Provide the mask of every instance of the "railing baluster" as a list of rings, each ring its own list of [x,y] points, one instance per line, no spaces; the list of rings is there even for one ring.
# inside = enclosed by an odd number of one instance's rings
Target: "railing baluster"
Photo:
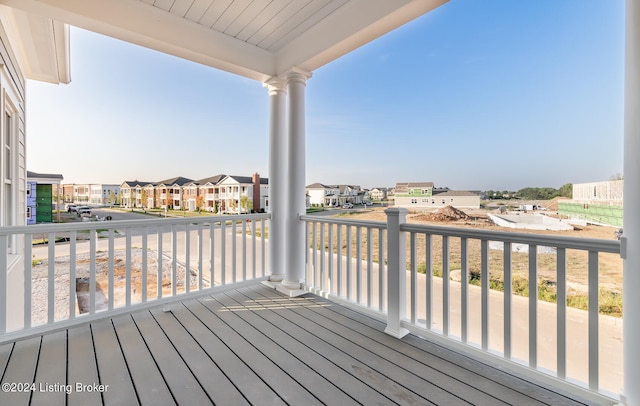
[[[461,339],[463,343],[468,343],[468,333],[469,319],[468,315],[469,311],[469,277],[468,254],[468,238],[462,237],[460,242],[461,246],[461,299]]]
[[[334,255],[333,248],[333,225],[328,223],[328,270],[327,274],[328,280],[328,286],[327,290],[329,294],[334,293],[335,280],[335,276],[333,273],[334,269],[333,268],[333,259]]]
[[[312,258],[311,275],[310,280],[312,283],[312,288],[317,291],[318,286],[317,275],[317,222],[313,222],[312,227],[312,235],[311,252]]]
[[[177,292],[177,225],[173,224],[171,227],[172,247],[172,251],[171,256],[172,260],[171,275],[171,288],[172,296],[175,297]]]
[[[254,218],[251,222],[252,247],[252,279],[256,279],[257,275],[257,265],[256,261],[257,257],[256,236],[256,224],[257,222]]]
[[[126,288],[125,293],[125,300],[126,306],[130,306],[131,302],[131,290],[132,268],[132,229],[127,227],[125,239],[126,243],[126,253],[125,276],[125,284]]]
[[[588,330],[589,364],[589,389],[596,391],[599,389],[599,322],[599,287],[598,264],[598,251],[588,251],[588,317],[589,321]]]
[[[321,292],[325,292],[325,280],[326,276],[325,271],[325,254],[326,256],[325,247],[325,224],[320,222],[320,268],[319,272],[320,276],[320,285],[319,287]]]
[[[372,279],[373,273],[373,269],[372,236],[372,227],[367,227],[367,307],[371,308],[372,304],[373,290],[373,283]]]
[[[431,330],[433,323],[433,266],[432,243],[432,234],[425,234],[425,262],[426,266],[425,283],[425,320],[427,329]]]
[[[237,224],[236,220],[232,220],[231,235],[231,246],[232,256],[231,260],[232,264],[232,283],[236,283],[237,279],[237,241],[236,237],[237,231]]]
[[[246,221],[242,219],[242,225],[241,230],[242,236],[241,240],[242,244],[242,280],[245,281],[247,280],[246,251],[247,253],[246,234]]]
[[[488,241],[484,239],[481,242],[481,325],[482,323],[481,332],[481,345],[483,350],[488,350],[489,342],[489,256]]]
[[[70,282],[73,286],[73,300],[70,300],[70,313],[75,315],[76,308],[75,304],[71,310],[72,303],[71,302],[75,302],[77,298],[76,289],[76,249],[77,233],[75,230],[70,232],[70,239],[69,243],[70,255],[70,266],[69,273],[70,277]],[[51,260],[51,258],[48,259]]]
[[[108,307],[111,311],[114,307],[114,272],[115,266],[114,261],[115,257],[114,246],[114,230],[110,228],[109,233],[108,250],[109,254],[108,265]],[[129,231],[127,229],[127,234]]]
[[[198,289],[199,291],[203,289],[203,266],[204,268],[203,259],[203,228],[201,223],[198,223],[197,230],[197,239],[198,243],[197,247],[198,255]],[[255,252],[254,257],[255,259]]]
[[[27,329],[31,327],[32,307],[32,268],[33,264],[32,253],[32,234],[24,234],[24,241],[25,252],[24,263],[25,272],[24,281],[24,328]],[[75,292],[75,282],[74,284],[70,278],[70,304],[75,304],[75,297],[71,294]],[[70,310],[70,318],[72,318],[76,315]],[[6,268],[0,268],[1,269],[7,269]]]
[[[49,260],[48,265],[48,312],[47,323],[51,324],[54,322],[55,302],[55,260]],[[48,233],[48,258],[55,259],[55,233]],[[95,265],[95,260],[91,263]]]
[[[148,228],[144,226],[141,230],[142,238],[142,279],[141,302],[144,303],[147,301],[148,277]]]
[[[529,366],[532,368],[537,368],[537,310],[538,292],[537,269],[537,246],[533,244],[529,244],[529,314]]]
[[[163,296],[163,233],[162,226],[158,226],[157,235],[158,233],[157,240],[157,262],[158,264],[156,277],[157,289],[157,296],[156,294],[157,299],[161,299]]]
[[[360,226],[357,226],[356,229],[356,302],[360,304],[362,303],[362,240],[362,230]]]
[[[443,334],[448,337],[449,333],[450,297],[450,286],[449,243],[449,236],[442,236],[442,292],[443,302],[442,306],[443,314],[442,313],[443,321]]]
[[[304,245],[305,249],[305,278],[307,285],[312,285],[313,281],[312,276],[311,265],[310,260],[311,262],[310,250],[312,247],[310,232],[310,223],[305,221],[305,241]]]
[[[191,255],[190,254],[190,245],[191,237],[190,226],[187,222],[185,225],[185,272],[184,283],[185,287],[184,290],[185,294],[190,292],[191,267],[190,260]]]
[[[227,273],[226,266],[226,221],[222,220],[220,224],[220,242],[221,248],[220,246],[221,264],[221,283],[223,286],[226,285],[226,271]]]
[[[337,227],[337,285],[337,295],[342,297],[342,238],[342,225],[338,224]]]
[[[511,242],[505,242],[503,246],[504,277],[503,275],[504,283],[503,299],[504,301],[504,321],[503,319],[504,327],[504,354],[505,358],[511,358],[511,333],[512,329],[511,325],[512,313],[512,262],[511,260],[512,246]]]
[[[90,242],[90,268],[89,287],[90,297],[89,295],[90,307],[90,314],[95,314],[96,310],[96,244],[97,236],[95,230],[89,230]],[[50,256],[51,259],[54,256]]]
[[[384,253],[386,249],[384,242],[384,229],[379,229],[378,236],[378,284],[379,306],[378,310],[384,312],[386,309],[386,279],[387,281],[386,273],[385,260]]]
[[[556,280],[557,286],[556,292],[557,296],[556,304],[557,302],[557,376],[562,379],[565,379],[566,375],[566,298],[566,250],[563,248],[557,248],[557,282]]]
[[[265,220],[263,217],[261,220],[261,243],[262,267],[262,271],[261,276],[265,276],[266,274],[266,249],[265,238],[266,231],[265,224]]]
[[[215,274],[215,222],[211,222],[209,227],[210,247],[210,285],[211,287],[215,286],[215,278],[214,280]]]
[[[353,263],[352,254],[352,235],[351,226],[347,225],[346,230],[346,234],[347,251],[346,257],[347,259],[346,268],[347,276],[346,274],[347,296],[347,300],[352,300],[352,261]]]
[[[417,238],[416,233],[412,232],[410,234],[410,315],[411,323],[415,325],[417,318],[417,290],[418,286],[417,279]]]

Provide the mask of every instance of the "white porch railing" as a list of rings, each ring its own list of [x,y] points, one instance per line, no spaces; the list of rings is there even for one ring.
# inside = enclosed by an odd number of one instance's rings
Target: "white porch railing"
[[[407,224],[403,213],[398,217],[389,216],[387,222],[368,222],[313,216],[301,216],[307,225],[307,288],[315,293],[357,306],[373,315],[387,320],[389,333],[400,336],[409,331],[441,340],[465,351],[469,348],[474,355],[484,354],[492,361],[498,361],[525,371],[535,371],[534,376],[552,376],[553,381],[564,381],[616,398],[622,384],[622,319],[599,314],[599,255],[620,254],[620,241],[573,238],[547,235]],[[511,294],[515,278],[514,263],[516,254],[519,262],[526,261],[524,276],[530,291],[537,291],[540,283],[538,261],[542,256],[547,264],[554,256],[557,304],[542,301],[535,294],[524,297]],[[572,258],[578,253],[587,257],[588,311],[567,307],[567,274],[575,270],[575,266],[567,262],[568,252]],[[491,289],[490,273],[500,275],[504,282],[502,291]],[[459,281],[450,280],[453,269],[460,272]],[[455,244],[456,255],[454,269],[451,252]],[[471,278],[479,279],[480,286],[471,285]],[[529,252],[515,254],[515,247]]]
[[[76,223],[5,227],[0,228],[0,264],[11,272],[0,272],[0,342],[108,315],[154,304],[171,302],[223,285],[263,279],[266,275],[267,252],[265,235],[270,214],[253,214],[240,216],[222,216],[119,221],[88,221]],[[14,317],[17,312],[22,314],[19,321]]]

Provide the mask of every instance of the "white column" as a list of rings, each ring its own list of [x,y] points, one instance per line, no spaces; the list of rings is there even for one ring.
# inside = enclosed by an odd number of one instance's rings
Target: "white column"
[[[291,71],[286,76],[286,83],[288,98],[288,186],[287,190],[288,198],[287,217],[286,221],[287,227],[286,245],[287,249],[287,261],[285,277],[283,281],[283,287],[290,289],[299,289],[305,280],[305,230],[304,223],[299,220],[299,216],[306,214],[305,169],[305,95],[306,80],[312,75],[305,72]]]
[[[622,248],[623,260],[623,310],[624,318],[623,341],[624,376],[622,403],[628,405],[640,405],[640,294],[640,251],[637,246],[640,242],[640,22],[640,5],[637,0],[626,0],[625,88],[624,139],[624,208]]]
[[[287,196],[286,192],[287,184],[287,167],[286,163],[287,157],[286,108],[286,92],[284,80],[273,78],[265,83],[269,93],[270,108],[269,151],[269,209],[271,216],[269,231],[269,265],[270,281],[279,282],[283,280],[286,267],[285,258],[285,251],[286,243],[285,238],[286,230]]]

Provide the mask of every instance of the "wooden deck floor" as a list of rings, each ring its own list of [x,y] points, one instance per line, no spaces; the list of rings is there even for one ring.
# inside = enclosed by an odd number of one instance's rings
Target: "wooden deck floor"
[[[174,304],[170,313],[157,308],[116,317],[0,346],[0,369],[3,385],[0,394],[0,405],[136,405],[210,405],[285,405],[351,405],[424,405],[567,405],[582,404],[556,393],[534,385],[411,335],[397,340],[383,333],[384,325],[373,319],[313,295],[292,299],[259,285]],[[23,392],[6,392],[18,388]]]

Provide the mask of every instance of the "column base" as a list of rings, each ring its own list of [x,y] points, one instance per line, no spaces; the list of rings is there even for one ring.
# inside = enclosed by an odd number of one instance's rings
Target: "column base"
[[[284,280],[284,275],[282,274],[273,274],[269,276],[268,281],[273,282],[282,282],[283,278]]]
[[[399,339],[401,339],[409,333],[411,332],[405,328],[401,328],[397,331],[393,330],[388,327],[383,331],[387,334]]]
[[[261,283],[266,286],[276,290],[290,297],[297,297],[310,292],[303,289],[298,285],[298,287],[292,287],[288,286],[281,282],[277,282],[269,280],[261,282]]]

